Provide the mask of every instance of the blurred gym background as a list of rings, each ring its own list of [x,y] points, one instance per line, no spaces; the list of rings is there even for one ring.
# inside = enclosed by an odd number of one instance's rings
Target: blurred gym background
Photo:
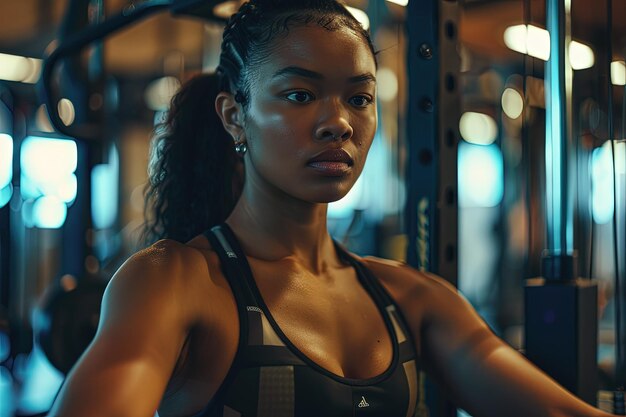
[[[147,2],[123,0],[0,0],[0,417],[43,415],[49,409],[63,378],[93,336],[98,321],[99,301],[108,280],[129,255],[146,244],[140,240],[151,135],[181,83],[195,74],[216,69],[224,19],[237,9],[239,1],[206,1],[201,13],[157,13],[78,49],[50,76],[56,95],[48,99],[66,129],[55,128],[49,119],[41,77],[43,59],[76,33],[118,15],[130,14]],[[359,254],[407,260],[407,223],[429,229],[428,214],[418,209],[407,213],[411,181],[418,181],[441,195],[440,173],[411,179],[409,164],[431,165],[454,174],[455,187],[450,210],[438,218],[439,224],[451,224],[454,246],[439,257],[454,260],[455,273],[443,276],[455,282],[494,330],[519,350],[523,348],[524,281],[541,275],[541,255],[548,245],[547,218],[551,190],[546,189],[546,62],[551,54],[545,0],[489,0],[441,1],[428,18],[438,23],[439,34],[455,47],[447,51],[455,69],[443,65],[436,46],[411,39],[421,28],[410,18],[408,0],[346,0],[354,14],[371,29],[379,53],[378,90],[380,127],[363,175],[347,197],[329,206],[329,225],[333,235]],[[625,252],[626,130],[626,1],[571,0],[566,7],[572,35],[568,51],[571,76],[569,119],[573,156],[570,182],[574,207],[573,230],[578,276],[598,280],[599,388],[615,389],[615,290],[623,279]],[[453,126],[446,138],[455,158],[446,161],[439,156],[443,146],[411,157],[411,118],[411,100],[421,100],[408,68],[412,54],[423,60],[438,58],[440,64],[424,76],[452,92],[458,106],[438,110],[438,124]],[[420,101],[423,112],[431,112],[428,102]],[[431,239],[443,239],[434,228]]]

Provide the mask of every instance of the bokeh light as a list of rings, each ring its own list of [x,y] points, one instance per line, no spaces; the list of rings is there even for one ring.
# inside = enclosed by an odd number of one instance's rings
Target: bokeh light
[[[524,101],[520,93],[516,89],[512,88],[507,88],[503,91],[501,102],[503,111],[509,118],[513,119],[517,119],[522,114],[524,106]]]
[[[503,166],[503,159],[502,152],[496,144],[485,146],[461,142],[458,151],[458,183],[459,203],[460,207],[496,207],[502,200],[504,189]]]
[[[67,214],[67,207],[65,203],[57,198],[52,196],[42,196],[35,201],[33,207],[33,225],[38,228],[53,229],[60,228],[65,222]]]
[[[13,165],[13,138],[9,135],[5,133],[0,133],[0,190],[8,185],[9,185],[12,179]]]
[[[107,164],[99,164],[93,167],[91,175],[92,187],[92,216],[93,224],[96,229],[105,229],[113,226],[118,213],[119,158],[117,148],[113,145],[109,154],[109,160]]]
[[[527,54],[536,58],[546,61],[550,58],[550,33],[545,29],[530,25],[522,25],[509,26],[504,33],[504,43],[510,49],[520,53]],[[573,70],[580,70],[590,68],[595,64],[595,56],[591,47],[582,43],[575,41],[571,41],[569,45],[569,61]]]
[[[22,199],[31,203],[24,205],[22,214],[27,227],[56,228],[63,226],[67,212],[67,204],[71,204],[75,200],[78,186],[75,173],[78,161],[78,156],[76,144],[73,140],[30,136],[23,140],[20,155],[21,177],[20,188]]]
[[[615,206],[614,185],[615,178],[614,173],[614,165],[615,163],[616,172],[623,175],[626,171],[626,145],[622,142],[615,143],[615,162],[613,156],[613,146],[611,141],[606,141],[601,147],[594,149],[591,158],[592,211],[593,219],[596,224],[605,224],[612,220],[614,213]]]
[[[491,116],[482,113],[472,112],[465,112],[461,117],[459,124],[460,133],[464,140],[470,143],[481,145],[488,145],[494,142],[498,134],[498,128],[496,122]]]

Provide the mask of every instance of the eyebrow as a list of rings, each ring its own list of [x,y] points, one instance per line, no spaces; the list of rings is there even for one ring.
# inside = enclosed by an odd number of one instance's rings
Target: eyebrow
[[[300,67],[294,66],[288,66],[277,71],[272,77],[273,78],[292,76],[298,76],[311,79],[318,80],[323,80],[324,76],[317,72]],[[370,83],[375,83],[376,79],[374,75],[368,72],[360,75],[354,76],[348,78],[348,82],[353,83],[361,83],[365,82]]]

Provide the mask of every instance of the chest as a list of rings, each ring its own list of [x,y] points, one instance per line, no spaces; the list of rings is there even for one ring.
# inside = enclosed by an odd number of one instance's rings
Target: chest
[[[248,339],[239,363],[247,364],[238,369],[222,400],[215,402],[208,416],[221,415],[219,411],[223,406],[244,416],[373,416],[400,416],[411,415],[416,403],[417,392],[414,356],[398,338],[392,342],[392,336],[399,333],[390,329],[396,326],[392,305],[375,303],[370,292],[375,290],[363,284],[351,268],[334,272],[333,276],[307,276],[306,272],[285,268],[275,271],[251,265],[254,273],[254,291],[259,306],[247,310]],[[254,330],[262,328],[262,338]]]
[[[254,276],[254,285],[264,309],[273,321],[272,326],[302,354],[315,365],[292,367],[289,375],[276,374],[272,372],[284,372],[284,367],[252,368],[242,369],[229,390],[233,397],[226,401],[235,408],[257,405],[261,398],[273,399],[272,394],[284,392],[284,381],[292,381],[298,413],[288,415],[307,415],[305,410],[315,411],[312,415],[375,415],[407,415],[405,410],[389,414],[389,406],[412,409],[416,396],[415,362],[409,352],[407,358],[398,352],[398,366],[390,368],[394,355],[393,344],[404,345],[403,338],[392,341],[389,327],[399,330],[388,311],[374,302],[370,289],[366,289],[352,267],[336,270],[329,276],[312,276],[301,270],[284,265],[274,268],[252,262],[250,266]],[[218,325],[211,326],[211,331],[198,331],[206,337],[191,337],[190,351],[180,376],[182,384],[175,394],[163,400],[163,416],[189,415],[202,408],[224,382],[227,374],[233,363],[238,344],[240,321],[234,294],[221,272],[218,263],[210,273],[220,290],[198,296],[213,303],[221,313]],[[352,387],[323,375],[326,371],[336,376],[363,380],[388,374],[376,385]],[[284,406],[285,395],[265,403]],[[257,410],[248,410],[249,415],[256,415]],[[271,409],[269,415],[281,415]],[[390,375],[387,369],[394,369]]]
[[[251,262],[255,283],[269,319],[279,337],[285,338],[305,356],[329,372],[344,377],[362,379],[381,374],[391,363],[393,350],[390,335],[381,310],[361,283],[354,269],[348,267],[333,271],[331,275],[316,276],[295,267],[270,268],[265,265]]]

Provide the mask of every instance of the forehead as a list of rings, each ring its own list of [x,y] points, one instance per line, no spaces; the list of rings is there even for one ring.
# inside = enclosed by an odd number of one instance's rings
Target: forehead
[[[366,41],[361,36],[346,28],[331,31],[315,25],[291,28],[286,36],[280,36],[275,39],[263,64],[259,65],[258,71],[262,81],[284,67],[295,66],[318,72],[328,79],[346,79],[353,76],[368,73],[375,74],[376,68],[374,57]]]

